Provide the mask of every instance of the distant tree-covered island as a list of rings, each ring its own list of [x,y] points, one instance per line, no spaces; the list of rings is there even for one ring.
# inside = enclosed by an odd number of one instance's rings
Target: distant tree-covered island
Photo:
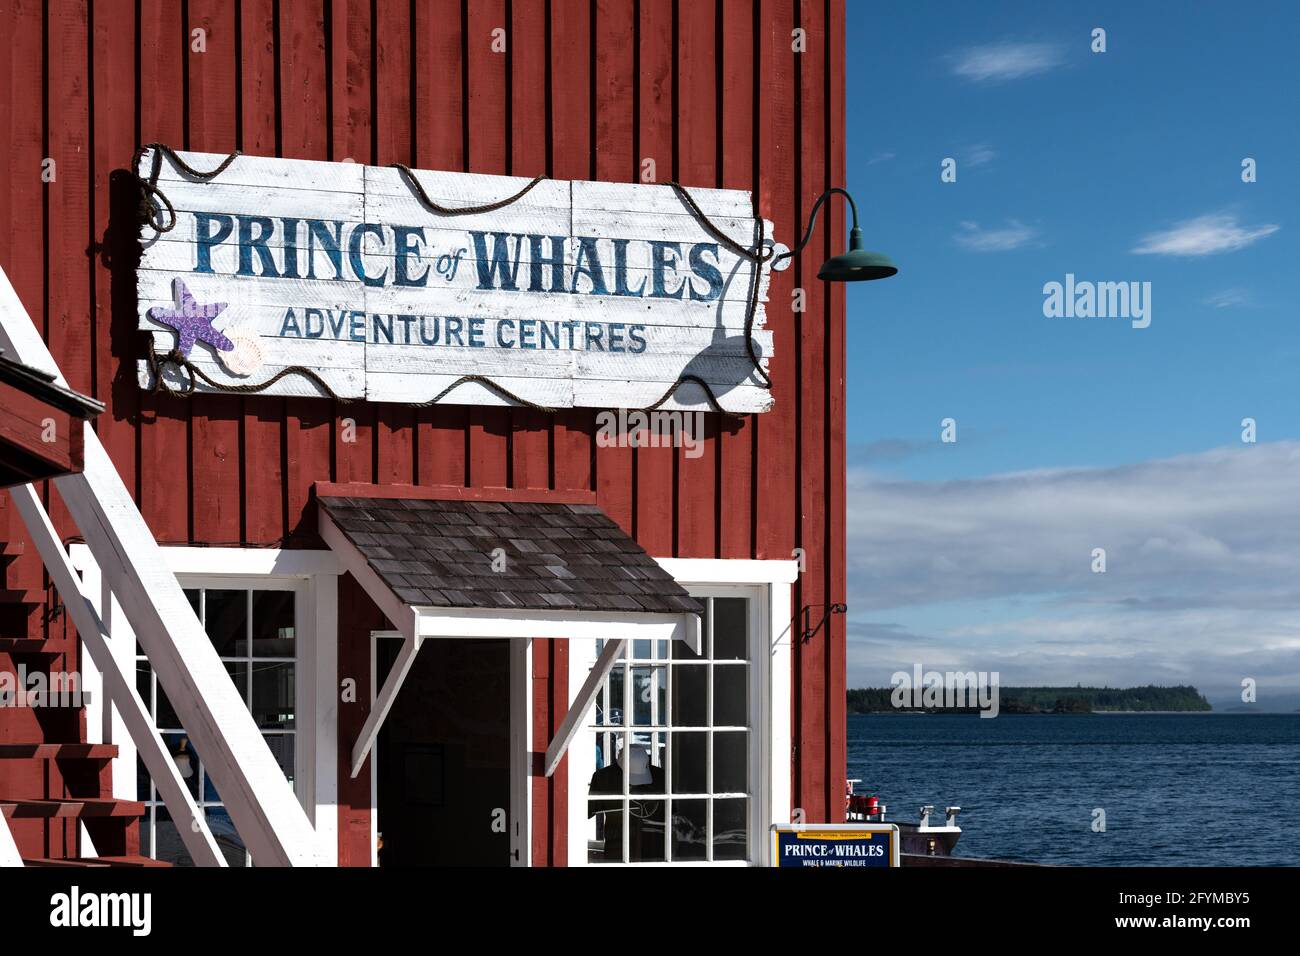
[[[1209,712],[1212,706],[1195,687],[1189,685],[1169,686],[1146,685],[1132,688],[1084,687],[1000,687],[999,692],[999,712],[1005,714],[1079,714],[1110,712]],[[847,691],[847,707],[850,714],[932,711],[976,713],[974,708],[934,708],[907,706],[895,707],[893,701],[894,688],[853,688]]]

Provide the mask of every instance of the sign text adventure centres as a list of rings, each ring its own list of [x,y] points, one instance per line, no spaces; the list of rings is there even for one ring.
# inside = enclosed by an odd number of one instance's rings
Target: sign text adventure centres
[[[260,385],[289,368],[264,394],[413,402],[429,402],[467,375],[442,401],[447,403],[509,405],[514,399],[546,407],[644,408],[671,394],[659,408],[705,410],[712,407],[698,377],[728,412],[762,412],[772,404],[764,373],[772,350],[771,332],[764,330],[767,270],[721,244],[670,186],[543,180],[514,201],[491,211],[449,215],[428,208],[398,168],[239,156],[210,181],[190,176],[163,155],[157,186],[176,210],[175,228],[159,233],[144,225],[138,287],[140,328],[152,331],[159,356],[177,348],[216,385],[196,380],[199,392]],[[431,202],[454,209],[494,204],[520,193],[529,179],[416,170],[413,175]],[[756,221],[748,191],[691,189],[690,196],[716,229],[747,250],[771,241],[771,225]],[[178,153],[195,170],[215,169],[225,157],[212,154]],[[186,371],[164,365],[168,386],[188,387]],[[136,171],[147,179],[155,158],[147,149]],[[153,385],[149,364],[140,363],[141,384]]]

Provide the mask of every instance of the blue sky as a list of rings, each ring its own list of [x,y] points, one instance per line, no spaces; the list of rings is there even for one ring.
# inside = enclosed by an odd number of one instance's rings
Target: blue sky
[[[850,684],[886,684],[891,671],[915,661],[1003,671],[1003,682],[1193,682],[1221,698],[1250,676],[1276,696],[1300,689],[1300,527],[1293,489],[1300,489],[1300,299],[1292,285],[1300,259],[1300,98],[1293,72],[1300,35],[1300,5],[1278,2],[1235,3],[1229,24],[1222,7],[1204,3],[873,3],[849,0],[848,186],[859,202],[867,244],[896,259],[899,276],[849,288],[849,464],[856,516],[850,519]],[[1045,318],[1043,286],[1069,273],[1081,280],[1151,283],[1151,326],[1135,330],[1128,318]],[[1107,548],[1107,574],[1090,572],[1092,547]],[[940,420],[957,420],[957,443],[940,443]],[[1258,444],[1240,441],[1244,417],[1257,419]],[[941,162],[956,159],[957,182],[941,182]],[[1106,30],[1106,53],[1090,51],[1095,27]],[[1243,184],[1241,162],[1257,162],[1257,182]]]

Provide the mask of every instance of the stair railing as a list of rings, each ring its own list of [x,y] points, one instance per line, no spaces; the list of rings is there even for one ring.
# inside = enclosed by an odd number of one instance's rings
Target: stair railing
[[[118,711],[177,828],[178,833],[195,865],[223,867],[227,865],[208,827],[203,813],[197,806],[134,684],[112,652],[109,633],[82,585],[37,494],[30,484],[9,489],[16,506],[67,609],[80,639],[103,678],[108,700]]]
[[[190,739],[203,757],[206,770],[256,865],[317,865],[314,829],[166,561],[158,544],[89,422],[84,424],[84,471],[54,479],[55,486],[122,608]],[[4,272],[0,268],[0,346],[18,361],[52,375],[61,386],[67,383]],[[41,554],[51,574],[75,573],[34,491],[26,486],[15,490],[32,538],[46,546]],[[143,713],[143,703],[122,694],[122,673],[104,644],[95,655],[95,636],[106,637],[102,622],[84,616],[87,647],[101,669],[126,722]],[[59,587],[66,605],[79,608],[89,603],[77,584],[65,579]],[[155,749],[161,738],[137,725],[131,731],[142,756]],[[171,775],[161,765],[149,768],[165,799],[179,800],[180,793],[163,791]],[[192,801],[181,800],[168,809],[204,828],[202,818],[191,815]],[[49,547],[52,535],[58,554]]]

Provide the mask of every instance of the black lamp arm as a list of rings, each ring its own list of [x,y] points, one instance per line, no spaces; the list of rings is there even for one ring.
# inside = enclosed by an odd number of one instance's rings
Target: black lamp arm
[[[821,194],[815,202],[812,208],[807,229],[803,237],[794,248],[773,258],[772,262],[773,266],[781,259],[790,258],[800,253],[810,239],[821,207],[833,194],[842,195],[848,202],[852,216],[852,229],[858,229],[858,213],[856,204],[849,192],[839,187],[831,187]]]

